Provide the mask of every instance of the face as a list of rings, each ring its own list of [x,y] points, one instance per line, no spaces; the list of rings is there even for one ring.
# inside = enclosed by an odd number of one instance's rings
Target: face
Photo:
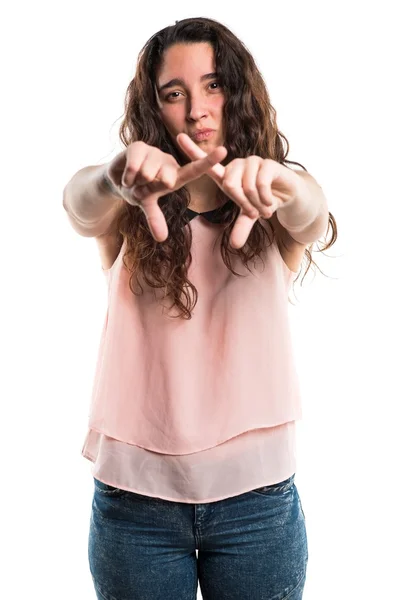
[[[223,116],[224,94],[215,73],[214,53],[211,45],[207,43],[197,43],[195,44],[177,44],[169,48],[164,54],[164,60],[156,80],[157,88],[159,112],[162,120],[177,147],[176,136],[182,132],[192,136],[198,129],[209,129],[213,130],[211,134],[193,138],[193,141],[207,153],[223,143]]]

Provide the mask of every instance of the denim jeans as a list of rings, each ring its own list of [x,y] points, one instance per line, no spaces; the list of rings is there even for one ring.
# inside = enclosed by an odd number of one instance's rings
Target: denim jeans
[[[301,600],[305,583],[308,558],[308,549],[305,517],[293,476],[277,484],[266,486],[223,500],[201,504],[192,504],[163,500],[115,488],[94,478],[94,492],[89,532],[88,548],[89,566],[98,600],[196,600],[199,583],[203,600]]]

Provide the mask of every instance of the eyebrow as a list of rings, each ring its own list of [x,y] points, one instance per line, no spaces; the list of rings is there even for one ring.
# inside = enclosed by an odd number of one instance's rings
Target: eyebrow
[[[185,84],[183,80],[178,78],[174,78],[161,86],[161,87],[157,88],[158,93],[162,92],[165,89],[173,87],[177,85],[179,85],[184,86]],[[214,73],[210,73],[203,75],[200,79],[200,81],[203,81],[216,78],[217,77],[217,73],[215,71]]]

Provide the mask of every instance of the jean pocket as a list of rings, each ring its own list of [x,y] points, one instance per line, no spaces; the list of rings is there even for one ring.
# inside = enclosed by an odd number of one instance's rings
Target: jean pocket
[[[270,496],[279,495],[287,492],[293,487],[294,483],[295,473],[287,479],[278,483],[264,486],[255,489],[250,491],[251,494],[256,494],[266,496]]]
[[[111,497],[120,497],[129,493],[128,491],[120,488],[115,487],[109,484],[103,482],[99,480],[94,477],[95,491],[99,493],[104,496]]]

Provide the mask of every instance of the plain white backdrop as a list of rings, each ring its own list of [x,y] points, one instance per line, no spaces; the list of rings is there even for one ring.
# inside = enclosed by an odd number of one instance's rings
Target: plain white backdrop
[[[245,42],[263,73],[277,116],[279,129],[290,141],[289,159],[303,164],[322,186],[338,225],[338,240],[332,249],[312,256],[325,275],[310,270],[302,286],[295,282],[296,301],[289,309],[303,400],[303,420],[298,423],[296,480],[306,517],[310,558],[303,600],[372,599],[393,597],[398,589],[399,541],[399,333],[398,299],[399,159],[398,29],[393,2],[251,2],[224,5],[208,0],[195,4],[180,1],[139,4],[125,1],[71,0],[63,2],[19,2],[2,9],[1,216],[2,277],[1,282],[1,476],[2,597],[9,600],[38,597],[42,600],[95,600],[86,552],[93,487],[89,462],[80,455],[86,432],[92,382],[107,298],[106,287],[95,240],[81,237],[71,228],[62,205],[62,189],[75,172],[85,166],[108,162],[123,148],[117,137],[125,91],[134,73],[138,52],[153,33],[185,17],[204,16],[220,20]]]

